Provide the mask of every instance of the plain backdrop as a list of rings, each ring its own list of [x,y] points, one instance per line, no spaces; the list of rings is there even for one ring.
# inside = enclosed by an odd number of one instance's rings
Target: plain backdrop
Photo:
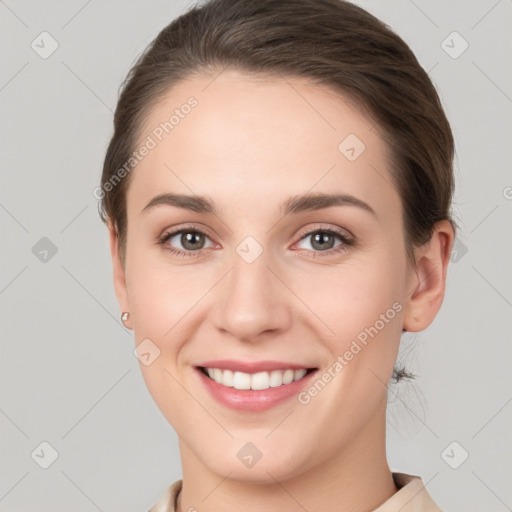
[[[0,370],[0,510],[4,512],[83,511],[145,511],[159,499],[166,487],[181,476],[177,437],[154,403],[145,386],[133,348],[133,334],[121,325],[113,286],[107,231],[99,218],[93,190],[99,183],[103,159],[110,136],[119,86],[137,56],[165,25],[188,8],[189,2],[162,0],[52,1],[0,0],[1,104],[1,165],[0,202],[1,247],[0,278],[1,333]],[[391,469],[421,476],[431,495],[443,510],[454,512],[504,512],[512,509],[511,435],[512,399],[511,372],[511,211],[512,207],[511,142],[512,85],[510,62],[512,4],[510,0],[408,0],[376,1],[356,2],[390,25],[411,47],[437,87],[456,139],[456,193],[454,209],[461,228],[449,272],[444,306],[433,324],[423,333],[404,336],[400,355],[418,378],[412,383],[399,384],[390,395],[388,414],[388,456]]]

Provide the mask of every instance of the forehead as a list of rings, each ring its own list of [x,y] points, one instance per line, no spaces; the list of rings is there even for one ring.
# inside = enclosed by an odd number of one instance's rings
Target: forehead
[[[370,201],[396,201],[397,197],[388,173],[388,149],[379,134],[377,124],[348,99],[326,87],[313,84],[302,78],[254,75],[232,70],[192,76],[172,87],[150,111],[142,126],[137,148],[150,141],[152,148],[135,168],[128,192],[128,204],[140,211],[151,197],[163,192],[193,193],[217,197],[219,202],[253,196],[266,197],[268,205],[282,201],[291,195],[327,191],[348,192]]]

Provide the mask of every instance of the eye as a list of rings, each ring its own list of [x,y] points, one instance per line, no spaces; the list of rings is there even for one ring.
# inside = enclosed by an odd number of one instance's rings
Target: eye
[[[204,249],[217,246],[210,239],[206,233],[194,227],[185,227],[180,229],[165,233],[157,242],[172,254],[182,257],[194,257],[199,255]],[[307,244],[310,247],[298,247],[312,252],[314,257],[321,256],[327,256],[348,250],[349,247],[355,245],[355,240],[344,231],[332,228],[326,228],[320,227],[304,234],[297,244],[303,243],[311,239]]]
[[[346,233],[340,230],[329,228],[320,228],[305,234],[298,243],[310,240],[306,245],[310,247],[301,247],[316,253],[327,253],[325,255],[331,255],[346,250],[356,242]],[[338,243],[336,243],[336,239],[338,239]],[[325,254],[320,254],[321,257]]]
[[[214,245],[205,233],[195,228],[186,227],[170,232],[166,233],[159,239],[158,243],[165,247],[166,250],[176,255],[186,257],[192,257],[197,256],[192,253],[199,253],[207,247],[211,247]],[[205,246],[205,240],[210,240],[210,246]]]

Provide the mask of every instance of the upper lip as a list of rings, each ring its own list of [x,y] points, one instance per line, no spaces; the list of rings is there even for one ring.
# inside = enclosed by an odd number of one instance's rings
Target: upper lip
[[[203,362],[198,365],[199,367],[216,368],[227,370],[238,371],[251,374],[254,373],[266,371],[292,369],[296,370],[301,369],[312,369],[315,368],[307,365],[283,361],[269,360],[255,362],[234,360],[212,360]]]

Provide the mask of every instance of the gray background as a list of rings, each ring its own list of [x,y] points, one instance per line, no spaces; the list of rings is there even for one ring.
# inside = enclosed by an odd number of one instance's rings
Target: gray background
[[[144,511],[156,502],[168,485],[181,476],[176,436],[151,399],[141,375],[131,332],[122,327],[113,288],[107,231],[99,219],[93,189],[98,185],[119,85],[137,55],[171,19],[183,12],[190,2],[170,1],[0,1],[2,74],[0,78],[2,166],[0,190],[1,256],[0,291],[1,316],[0,389],[0,511]],[[457,142],[455,214],[462,229],[448,274],[445,304],[432,326],[422,333],[404,336],[401,354],[418,380],[391,388],[388,418],[388,456],[391,469],[419,475],[443,511],[512,511],[511,470],[511,424],[512,408],[510,330],[512,299],[510,272],[512,188],[510,140],[512,100],[510,64],[512,1],[504,0],[455,1],[400,0],[384,2],[367,0],[357,2],[387,23],[405,39],[437,85]],[[44,59],[39,54],[52,48],[45,30],[59,45],[53,54]],[[46,470],[40,466],[52,461],[46,441],[59,455]]]

